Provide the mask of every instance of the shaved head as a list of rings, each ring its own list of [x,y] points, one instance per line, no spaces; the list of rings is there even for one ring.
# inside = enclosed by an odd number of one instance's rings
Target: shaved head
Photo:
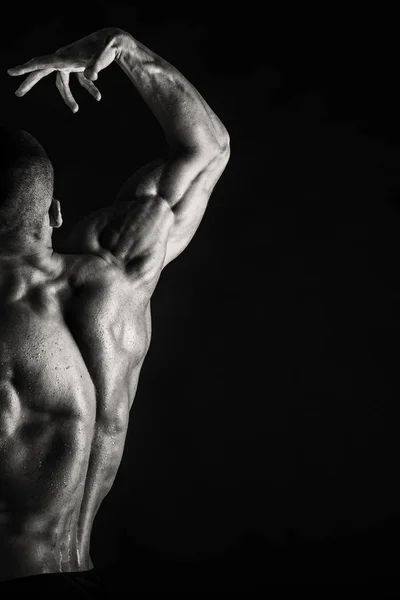
[[[26,131],[0,127],[0,240],[10,239],[17,240],[22,244],[31,240],[40,239],[41,231],[53,197],[54,181],[53,167],[50,160],[41,144],[30,134]]]

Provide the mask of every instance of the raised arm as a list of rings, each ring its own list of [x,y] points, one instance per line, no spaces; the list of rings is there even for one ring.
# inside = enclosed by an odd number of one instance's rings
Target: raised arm
[[[226,165],[229,157],[229,136],[224,126],[199,93],[178,70],[126,33],[122,33],[117,39],[118,49],[116,61],[132,82],[161,125],[170,148],[169,156],[145,167],[128,180],[119,193],[116,201],[124,201],[143,196],[158,197],[166,201],[173,213],[174,218],[168,242],[165,264],[181,252],[193,236],[201,220],[211,193]]]
[[[76,72],[80,82],[99,100],[100,93],[94,85],[100,71],[115,61],[129,78],[162,127],[169,146],[168,156],[158,159],[136,172],[122,187],[113,205],[93,213],[76,227],[71,238],[84,251],[109,254],[130,273],[156,273],[183,250],[192,238],[201,220],[211,193],[229,160],[229,137],[225,128],[199,93],[177,69],[136,40],[128,33],[119,29],[110,29],[97,32],[48,56],[35,59],[8,72],[13,75],[32,73],[20,87],[16,95],[23,95],[40,79],[54,70],[58,71],[58,87],[67,105],[76,113],[77,106],[69,88],[69,73]]]

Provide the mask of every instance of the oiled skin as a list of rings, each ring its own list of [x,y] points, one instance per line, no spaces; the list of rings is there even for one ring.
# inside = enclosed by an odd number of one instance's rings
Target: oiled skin
[[[149,344],[150,328],[148,295],[137,286],[134,303],[132,297],[132,283],[117,269],[100,258],[86,255],[58,255],[54,253],[52,266],[44,271],[32,265],[16,269],[0,262],[0,580],[44,572],[90,569],[92,565],[89,553],[90,531],[97,509],[113,483],[122,455],[128,422],[128,413],[136,388],[140,368]]]
[[[225,128],[199,93],[175,68],[122,30],[107,27],[50,55],[38,57],[8,71],[13,76],[28,75],[15,94],[23,97],[40,79],[56,71],[58,90],[73,112],[79,110],[68,86],[71,73],[98,99],[100,91],[93,84],[99,71],[116,61],[160,123],[171,149],[168,156],[154,161],[137,171],[122,187],[113,204],[90,214],[73,229],[63,254],[41,252],[20,258],[5,256],[0,239],[0,581],[42,573],[63,572],[91,569],[90,536],[95,513],[113,484],[122,456],[130,409],[136,390],[140,369],[150,344],[150,299],[163,268],[186,248],[198,228],[214,187],[229,160],[229,137]]]

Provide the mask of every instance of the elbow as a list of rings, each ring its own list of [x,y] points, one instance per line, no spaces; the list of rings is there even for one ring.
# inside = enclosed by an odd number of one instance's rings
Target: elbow
[[[230,137],[227,131],[224,130],[223,134],[219,136],[213,145],[212,150],[213,158],[222,158],[228,161],[230,156]]]
[[[230,137],[228,132],[224,126],[222,126],[222,131],[218,137],[217,141],[219,152],[220,154],[225,155],[230,155]]]
[[[223,136],[223,139],[220,140],[218,148],[217,156],[224,164],[225,166],[228,162],[230,157],[230,138],[228,133],[226,131],[226,135]]]
[[[224,125],[220,122],[213,125],[213,129],[212,134],[210,130],[207,133],[207,137],[203,141],[203,150],[210,156],[214,159],[219,157],[228,156],[229,158],[230,152],[230,137],[228,132]]]
[[[221,161],[228,162],[230,155],[230,139],[228,134],[225,130],[224,133],[210,140],[210,139],[198,145],[192,152],[197,158],[203,161],[206,166],[217,161]]]
[[[230,156],[230,137],[228,133],[229,132],[226,132],[226,136],[224,140],[224,142],[221,148],[222,148],[222,154],[225,156],[227,161],[229,160]]]

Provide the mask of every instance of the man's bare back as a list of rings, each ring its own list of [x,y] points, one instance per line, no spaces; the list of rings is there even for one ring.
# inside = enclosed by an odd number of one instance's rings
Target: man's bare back
[[[31,266],[14,271],[0,262],[0,400],[1,404],[0,421],[0,556],[1,570],[8,578],[38,573],[44,564],[49,572],[92,568],[89,546],[92,523],[101,502],[112,486],[122,455],[128,422],[128,413],[134,397],[140,367],[149,344],[148,303],[144,294],[132,298],[132,288],[119,271],[101,258],[84,255],[56,255],[54,273],[47,274]],[[23,554],[24,562],[15,559]]]
[[[157,101],[133,81],[167,133],[181,141],[187,136],[188,148],[172,160],[155,162],[136,173],[124,186],[113,205],[94,212],[77,225],[69,237],[64,255],[51,251],[39,259],[2,256],[0,246],[0,581],[38,574],[89,570],[93,567],[90,557],[90,536],[96,512],[113,483],[122,457],[130,410],[135,394],[141,367],[150,343],[150,299],[162,269],[186,247],[200,222],[210,194],[228,160],[223,127],[203,101],[198,100],[192,115],[197,124],[207,149],[195,151],[194,126],[182,111],[182,121],[169,125],[168,116],[157,115]],[[15,69],[15,75],[46,71],[53,62],[58,73],[64,73],[57,54],[46,57],[46,64],[33,63]],[[169,91],[165,104],[176,112],[180,99],[178,93]],[[129,48],[119,64],[133,80],[137,76],[128,70],[132,54]],[[100,60],[86,62],[86,75],[91,64],[94,72],[106,67],[112,61]],[[69,73],[75,57],[70,59],[68,52],[61,57]],[[120,34],[119,30],[106,37],[107,49]],[[75,107],[68,94],[61,94],[74,112]],[[182,79],[190,92],[196,95],[189,83]],[[182,77],[169,66],[174,77]],[[185,112],[190,104],[185,97]],[[220,140],[223,151],[216,150]],[[24,94],[31,88],[25,84]]]

